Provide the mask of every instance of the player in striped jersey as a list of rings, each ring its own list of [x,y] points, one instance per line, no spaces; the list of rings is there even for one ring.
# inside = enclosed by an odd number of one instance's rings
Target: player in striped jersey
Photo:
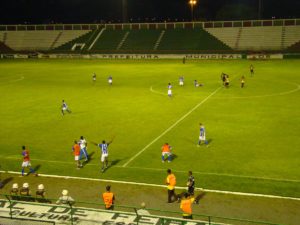
[[[63,112],[68,111],[66,112],[71,113],[71,111],[68,107],[67,103],[63,100],[62,99],[62,104],[61,109],[62,115],[66,114]]]
[[[200,124],[200,133],[199,137],[198,146],[199,147],[201,143],[201,141],[204,141],[205,144],[208,148],[208,141],[206,139],[206,134],[204,125],[200,123],[199,126]]]
[[[101,154],[102,170],[101,168],[102,174],[108,167],[108,146],[113,142],[111,141],[107,143],[105,142],[107,141],[103,140],[102,143],[98,144],[93,142],[92,143],[97,146],[101,149]]]

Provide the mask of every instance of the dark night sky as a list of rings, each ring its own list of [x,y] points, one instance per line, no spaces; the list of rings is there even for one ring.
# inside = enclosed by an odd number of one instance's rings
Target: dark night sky
[[[110,21],[115,22],[122,22],[122,0],[1,0],[0,7],[0,24],[21,24],[28,23],[32,24],[37,23],[83,23],[106,22]],[[187,3],[189,0],[128,0],[128,20],[134,22],[154,21],[154,22],[167,20],[174,21],[186,21],[191,19],[191,9]],[[198,0],[198,4],[194,9],[194,18],[197,20],[215,20],[258,19],[258,4],[259,0]],[[272,17],[281,18],[300,18],[300,0],[261,0],[263,4],[262,18],[268,19]]]

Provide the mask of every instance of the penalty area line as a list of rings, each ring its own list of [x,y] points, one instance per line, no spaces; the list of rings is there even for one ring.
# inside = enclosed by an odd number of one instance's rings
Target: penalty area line
[[[143,183],[126,181],[122,181],[105,179],[90,178],[82,177],[67,176],[57,175],[43,174],[39,174],[40,177],[44,177],[55,178],[64,179],[83,180],[90,181],[105,182],[121,184],[125,184],[141,186],[156,187],[162,188],[166,188],[166,185],[162,185],[147,183]],[[208,193],[213,193],[231,195],[245,196],[254,197],[259,197],[275,199],[291,200],[300,201],[300,198],[292,197],[280,196],[263,194],[249,193],[240,192],[228,191],[214,190],[199,188],[195,188],[195,190],[202,191]],[[21,174],[20,172],[10,171],[0,171],[0,173],[6,173],[19,175]],[[186,187],[176,187],[176,189],[185,190],[188,188]]]
[[[219,87],[199,103],[195,106],[189,111],[180,118],[172,125],[168,128],[161,134],[158,136],[147,145],[141,150],[128,160],[122,167],[125,167],[129,165],[129,163],[130,163],[147,149],[154,143],[167,133],[172,129],[179,123],[192,113],[194,111],[204,103],[211,97],[219,91],[222,87]]]

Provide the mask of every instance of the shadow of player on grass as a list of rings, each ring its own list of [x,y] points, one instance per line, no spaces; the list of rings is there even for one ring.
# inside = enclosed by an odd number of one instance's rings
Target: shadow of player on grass
[[[93,158],[92,158],[95,153],[96,152],[92,152],[89,154],[89,158],[88,156],[89,160],[88,161],[84,161],[82,162],[82,166],[83,168],[86,164],[91,163],[89,162],[93,160]]]
[[[3,180],[0,179],[0,189],[4,188],[6,184],[7,184],[13,180],[13,177],[10,177],[6,178]]]
[[[33,169],[35,173],[36,177],[37,175],[37,173],[41,166],[39,163],[38,165],[36,165]],[[31,172],[30,171],[25,175],[28,176],[29,176]]]

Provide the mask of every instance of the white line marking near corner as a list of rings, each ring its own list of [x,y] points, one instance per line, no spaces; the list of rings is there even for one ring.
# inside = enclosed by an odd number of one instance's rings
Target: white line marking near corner
[[[222,87],[219,87],[209,95],[194,107],[179,119],[172,125],[168,128],[161,134],[153,140],[141,150],[127,161],[123,166],[124,167],[125,167],[137,157],[142,153],[150,146],[158,140],[168,132],[172,129],[179,123],[183,120],[188,116],[200,106],[204,103],[212,96],[218,92]]]
[[[40,177],[58,178],[63,179],[85,180],[89,181],[108,182],[112,183],[125,184],[143,186],[153,187],[166,188],[166,185],[160,185],[156,184],[146,183],[131,182],[114,180],[102,179],[91,178],[81,177],[66,176],[56,175],[43,174],[39,174]],[[260,197],[276,199],[291,200],[300,201],[300,198],[292,197],[281,196],[250,193],[237,192],[229,191],[211,190],[209,189],[195,188],[196,190],[211,193],[223,194],[230,195],[246,196],[255,197]],[[20,175],[21,173],[20,172],[10,171],[0,171],[0,173],[4,173],[15,174]],[[176,187],[176,189],[186,190],[186,187]]]

